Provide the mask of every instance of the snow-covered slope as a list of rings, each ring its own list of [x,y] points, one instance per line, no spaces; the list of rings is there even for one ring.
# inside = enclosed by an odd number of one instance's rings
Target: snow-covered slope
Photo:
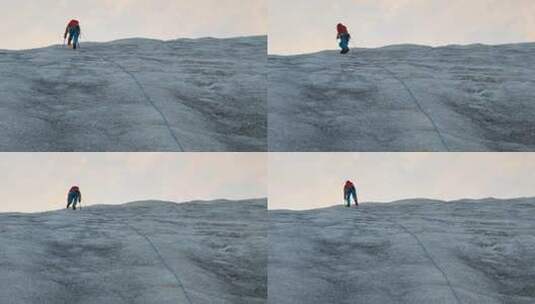
[[[5,304],[38,303],[70,304],[107,303],[179,303],[190,304],[213,303],[266,303],[267,285],[267,222],[266,199],[261,200],[200,202],[180,204],[164,202],[141,202],[115,206],[102,206],[88,207],[77,211],[63,210],[37,214],[0,214],[0,302]]]
[[[535,304],[535,198],[510,200],[469,200],[450,202],[411,200],[387,204],[365,204],[357,208],[335,207],[301,212],[283,211],[270,211],[268,282],[268,302],[273,304],[296,303],[347,303],[378,304],[399,303],[416,304],[453,303],[457,304],[496,303]]]
[[[104,43],[82,43],[79,50],[75,51],[59,46],[23,51],[0,51],[0,151],[265,151],[267,146],[266,137],[266,83],[267,37],[245,37],[229,39],[182,39],[171,41],[140,39],[130,39]]]
[[[477,45],[461,46],[431,47],[408,45],[393,46],[375,49],[355,49],[344,57],[334,51],[295,56],[269,56],[269,89],[268,98],[269,150],[274,151],[499,151],[535,150],[535,43],[493,46]]]

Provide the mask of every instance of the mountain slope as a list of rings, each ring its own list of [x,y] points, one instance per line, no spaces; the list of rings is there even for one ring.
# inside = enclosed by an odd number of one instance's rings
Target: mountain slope
[[[23,51],[0,51],[0,151],[262,151],[266,150],[266,37],[245,37],[229,39],[182,39],[171,41],[140,39],[129,39],[105,43],[82,43],[81,48],[75,51],[59,46]]]
[[[267,291],[267,222],[266,199],[247,201],[218,201],[206,203],[196,202],[180,204],[161,202],[144,202],[115,206],[102,206],[88,207],[76,211],[64,210],[35,214],[0,214],[0,297],[3,303],[121,303],[265,303]]]
[[[535,257],[532,253],[535,249],[535,198],[510,200],[464,200],[452,202],[443,202],[418,200],[387,204],[366,204],[349,209],[342,206],[308,211],[270,211],[268,286],[269,303],[359,303],[372,304],[405,303],[409,304],[426,303],[511,303],[526,304],[535,302]]]
[[[355,49],[345,57],[333,51],[294,56],[268,56],[269,88],[268,98],[269,146],[270,151],[523,151],[535,149],[535,103],[535,74],[532,68],[535,64],[535,43],[492,46],[481,45],[432,47],[408,45],[393,46],[375,49]]]

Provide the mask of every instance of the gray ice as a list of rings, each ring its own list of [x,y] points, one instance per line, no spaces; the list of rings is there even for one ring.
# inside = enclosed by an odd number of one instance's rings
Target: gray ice
[[[160,304],[243,303],[266,303],[267,289],[267,220],[266,199],[259,200],[176,203],[155,201],[136,202],[123,205],[105,205],[84,207],[80,210],[62,210],[33,214],[11,213],[0,214],[0,302],[7,304],[41,303],[46,304],[156,303]]]
[[[0,50],[0,151],[265,151],[267,146],[266,84],[267,40],[265,36],[224,39],[183,39],[168,41],[144,39],[128,39],[105,43],[81,43],[81,48],[76,51],[59,45],[38,49],[18,51]]]
[[[492,46],[482,45],[432,47],[409,45],[401,45],[372,49],[354,49],[347,55],[343,56],[333,51],[293,56],[268,56],[269,80],[268,105],[269,151],[535,151],[535,43]]]
[[[503,200],[490,199],[443,202],[420,199],[402,201],[384,204],[376,203],[363,204],[357,208],[334,207],[307,211],[270,210],[268,282],[268,303],[287,304],[305,303],[310,304],[338,303],[387,304],[476,304],[487,303],[529,304],[535,302],[535,198]]]

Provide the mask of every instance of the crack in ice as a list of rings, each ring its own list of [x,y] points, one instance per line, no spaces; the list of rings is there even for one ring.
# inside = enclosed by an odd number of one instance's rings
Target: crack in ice
[[[161,117],[169,133],[178,147],[181,153],[185,151],[182,145],[173,131],[167,118],[163,113],[156,105],[152,99],[147,93],[143,86],[137,77],[133,73],[129,71],[121,65],[113,60],[107,59],[99,55],[95,56],[99,57],[102,61],[110,63],[114,65],[126,74],[130,76],[142,93],[144,97],[158,113]]]
[[[137,234],[146,240],[149,245],[150,245],[160,261],[164,266],[174,277],[178,285],[182,291],[188,303],[191,304],[193,303],[190,298],[181,280],[177,274],[169,265],[163,257],[157,247],[149,237],[133,226],[127,222],[125,222],[126,225]]]
[[[413,101],[416,105],[420,111],[420,112],[424,114],[428,120],[429,120],[438,136],[442,144],[445,148],[448,153],[450,149],[437,125],[430,115],[425,111],[420,103],[404,80],[398,76],[391,70],[387,68],[382,65],[375,62],[372,62],[373,65],[382,69],[392,76],[395,79],[402,84],[402,85],[408,93]]]
[[[415,239],[418,245],[422,250],[426,256],[431,262],[436,269],[440,272],[447,285],[454,297],[456,301],[456,303],[460,304],[464,303],[460,299],[451,282],[445,271],[441,268],[427,249],[427,248],[421,240],[417,235],[402,224],[390,217],[386,219],[392,223],[393,223],[401,228],[405,232]],[[366,214],[370,215],[370,213],[364,210],[360,209],[359,211]],[[372,215],[376,217],[376,215]]]
[[[188,304],[193,304],[193,303],[186,290],[181,280],[178,275],[171,267],[166,261],[163,257],[158,248],[154,243],[148,236],[132,225],[127,221],[121,220],[123,221],[119,221],[121,224],[127,226],[130,230],[134,231],[137,235],[145,239],[155,253],[157,257],[161,264],[165,267],[167,271],[171,273],[175,279],[179,288],[182,292],[187,301]],[[90,211],[87,213],[94,215],[98,215],[103,217],[113,222],[107,215],[100,213],[95,213],[94,211]]]

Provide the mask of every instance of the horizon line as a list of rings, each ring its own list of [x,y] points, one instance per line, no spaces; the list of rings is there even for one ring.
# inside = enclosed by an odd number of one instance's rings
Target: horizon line
[[[192,37],[180,37],[173,39],[163,39],[146,37],[136,36],[129,37],[103,41],[81,40],[82,44],[101,44],[112,43],[121,41],[134,40],[145,40],[163,42],[168,42],[188,40],[206,40],[210,39],[215,40],[228,40],[248,38],[259,38],[266,37],[267,39],[267,34],[260,34],[258,35],[243,35],[223,37],[208,36]],[[16,52],[37,50],[55,47],[63,45],[61,44],[58,43],[45,46],[36,47],[32,48],[14,49],[4,49],[0,48],[0,52]]]
[[[390,201],[365,201],[359,202],[359,206],[364,204],[369,205],[373,204],[380,205],[394,204],[398,203],[414,201],[418,202],[419,201],[426,201],[444,203],[451,203],[467,201],[479,201],[494,200],[498,201],[513,200],[525,200],[534,199],[535,201],[535,196],[506,197],[501,198],[497,197],[489,196],[491,197],[469,198],[454,199],[448,200],[438,199],[419,197],[401,199]],[[268,211],[293,211],[297,212],[304,211],[310,211],[328,209],[336,207],[345,206],[345,203],[339,204],[335,204],[323,207],[306,209],[289,209],[285,208],[273,209],[269,209],[269,198],[268,201]],[[351,205],[354,206],[354,204]]]
[[[438,48],[455,47],[481,46],[494,47],[498,47],[516,45],[535,44],[535,41],[526,41],[522,42],[514,42],[495,44],[490,44],[477,42],[464,44],[456,43],[436,45],[429,45],[414,43],[399,43],[389,44],[373,47],[353,47],[350,49],[361,50],[375,50],[392,47],[418,47],[434,49]],[[270,53],[268,50],[268,56],[285,57],[299,56],[308,55],[316,55],[321,53],[334,52],[339,52],[339,48],[334,48],[332,49],[326,49],[315,51],[306,52],[300,53],[289,53],[285,54],[281,53]]]
[[[116,204],[103,203],[99,203],[89,204],[81,203],[82,209],[86,208],[95,207],[123,207],[130,204],[155,203],[176,204],[176,205],[192,203],[197,204],[203,204],[221,202],[221,201],[228,202],[239,202],[237,203],[252,201],[268,200],[268,197],[255,197],[257,198],[233,199],[226,198],[210,199],[199,199],[183,201],[178,202],[174,201],[158,199],[144,199],[124,202]],[[18,211],[0,212],[0,215],[11,214],[37,214],[53,212],[64,210],[67,208],[61,208],[57,209],[53,209],[41,211],[25,212]],[[79,205],[80,203],[76,204]]]

